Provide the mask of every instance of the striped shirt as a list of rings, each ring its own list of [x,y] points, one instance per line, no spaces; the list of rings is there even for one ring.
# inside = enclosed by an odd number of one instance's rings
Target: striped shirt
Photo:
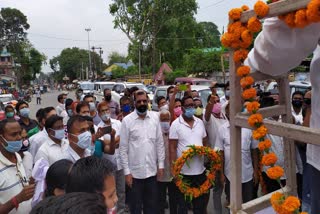
[[[20,155],[17,153],[15,153],[17,161],[17,164],[13,163],[10,161],[0,152],[0,202],[2,205],[18,194],[22,191],[24,184],[24,186],[28,185],[28,182],[25,170]],[[29,213],[31,210],[31,200],[27,201],[19,204],[19,206],[18,210],[13,209],[10,213]]]

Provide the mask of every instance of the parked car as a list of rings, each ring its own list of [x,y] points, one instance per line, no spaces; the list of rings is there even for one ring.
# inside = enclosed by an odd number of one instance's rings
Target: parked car
[[[104,90],[107,88],[111,90],[112,90],[113,86],[117,83],[115,82],[109,82],[103,81],[105,82],[94,82],[94,94],[97,100],[97,101],[101,102],[103,97],[104,97]]]
[[[17,102],[17,101],[13,95],[11,94],[0,94],[0,102],[3,103],[4,106],[11,105],[14,107],[15,107],[15,106]]]
[[[146,91],[150,100],[152,101],[153,99],[153,95],[148,89],[146,86],[140,83],[134,83],[124,82],[120,82],[115,84],[112,89],[112,96],[113,100],[119,103],[120,99],[124,94],[124,90],[127,88],[129,89],[133,87],[137,87]]]
[[[94,92],[94,83],[86,81],[82,82],[79,82],[79,87],[83,90],[83,94],[85,95],[89,94],[93,94]]]
[[[179,83],[182,84],[187,84],[187,83],[191,85],[205,85],[210,86],[210,85],[212,81],[207,79],[201,78],[182,77],[178,77],[180,78],[176,78],[174,82],[175,85]]]
[[[291,94],[292,94],[296,91],[300,91],[304,93],[309,90],[311,90],[311,83],[306,81],[292,81],[294,82],[289,82],[289,85],[291,90]],[[274,92],[278,91],[278,86],[277,82],[271,82],[268,86],[266,90],[266,92]]]
[[[150,85],[146,87],[148,88],[148,90],[154,94],[157,88],[158,87],[154,85]]]

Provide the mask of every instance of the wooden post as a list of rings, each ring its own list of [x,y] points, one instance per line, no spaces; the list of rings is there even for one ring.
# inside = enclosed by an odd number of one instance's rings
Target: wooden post
[[[237,127],[235,124],[236,113],[241,112],[242,107],[241,96],[240,79],[236,74],[236,70],[238,66],[233,62],[233,56],[234,52],[232,50],[230,53],[230,60],[229,71],[231,91],[230,104],[229,108],[230,110],[230,140],[231,146],[230,150],[231,154],[231,172],[230,189],[233,189],[230,192],[230,201],[231,213],[235,213],[241,209],[242,201],[242,164],[241,141],[241,127]]]

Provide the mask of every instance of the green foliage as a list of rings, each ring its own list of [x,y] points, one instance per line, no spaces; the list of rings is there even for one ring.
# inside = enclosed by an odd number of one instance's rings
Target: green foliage
[[[119,66],[118,66],[113,69],[112,70],[112,78],[115,79],[123,78],[126,74],[126,70],[123,68]]]
[[[59,55],[50,59],[49,63],[52,70],[56,73],[55,78],[58,78],[55,80],[62,80],[63,76],[68,76],[71,80],[79,78],[81,76],[83,77],[85,69],[87,68],[89,64],[88,62],[89,58],[87,50],[76,48],[78,47],[72,47],[74,48],[69,48],[63,49]],[[98,54],[94,52],[91,52],[92,68],[94,72],[100,71],[100,63],[102,60]],[[83,70],[82,75],[81,74],[82,68]]]
[[[202,72],[207,73],[211,73],[215,71],[220,71],[221,69],[221,52],[217,51],[211,51],[205,52],[204,50],[200,49],[191,49],[188,54],[185,54],[183,60],[184,58],[184,62],[183,64],[185,69],[189,74],[192,73],[198,73]]]
[[[187,72],[184,70],[175,70],[171,72],[165,72],[166,85],[167,84],[173,84],[175,79],[179,77],[185,77],[187,76]]]
[[[109,63],[108,61],[109,66],[110,66],[115,63],[127,63],[128,61],[126,57],[126,56],[119,54],[121,53],[115,52],[113,52],[109,54],[108,59],[109,57]]]

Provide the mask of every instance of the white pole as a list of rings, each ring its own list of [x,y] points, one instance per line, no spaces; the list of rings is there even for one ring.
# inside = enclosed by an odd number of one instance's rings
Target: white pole
[[[90,77],[93,77],[91,61],[90,45],[90,40],[89,33],[91,30],[91,28],[86,28],[85,30],[87,31],[88,35],[88,45],[89,59],[89,73]]]

